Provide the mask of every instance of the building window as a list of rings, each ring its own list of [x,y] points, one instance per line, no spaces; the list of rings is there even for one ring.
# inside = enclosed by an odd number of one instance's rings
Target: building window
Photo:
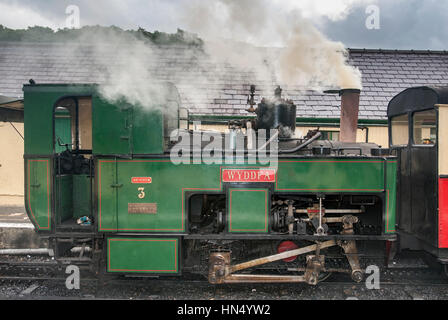
[[[391,122],[392,134],[391,132],[392,138],[392,145],[408,145],[409,141],[409,119],[407,114],[403,115],[392,117]]]
[[[340,132],[338,131],[321,131],[322,136],[318,139],[321,140],[338,141],[339,141]]]
[[[414,144],[419,145],[435,145],[437,141],[436,110],[427,110],[429,111],[416,112],[413,116],[413,134]]]

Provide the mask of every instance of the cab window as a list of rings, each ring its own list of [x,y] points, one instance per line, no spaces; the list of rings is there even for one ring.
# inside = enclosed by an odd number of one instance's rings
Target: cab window
[[[406,115],[402,115],[393,117],[391,118],[392,138],[392,145],[398,146],[401,145],[408,145],[409,139],[409,118],[407,114]]]
[[[65,151],[67,147],[70,151],[72,149],[71,122],[71,117],[70,112],[67,108],[63,107],[58,107],[55,111],[55,152],[58,153]]]
[[[413,116],[413,139],[415,145],[435,145],[437,141],[436,120],[436,110],[427,110],[429,111],[416,112]]]

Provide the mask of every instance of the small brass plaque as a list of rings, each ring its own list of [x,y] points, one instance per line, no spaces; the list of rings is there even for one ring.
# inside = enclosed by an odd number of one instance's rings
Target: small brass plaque
[[[157,214],[157,203],[128,203],[128,213],[131,214]]]

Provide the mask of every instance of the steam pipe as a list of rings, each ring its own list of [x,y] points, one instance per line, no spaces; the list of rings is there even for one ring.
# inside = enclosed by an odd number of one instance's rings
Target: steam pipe
[[[279,134],[279,130],[277,130],[275,134],[262,146],[257,150],[257,152],[261,152],[260,151],[265,149],[272,142],[277,138]]]
[[[309,139],[305,142],[295,148],[287,150],[279,150],[279,154],[289,154],[297,152],[311,144],[311,143],[315,141],[322,136],[322,134],[321,132],[317,132],[313,137]]]
[[[0,251],[0,255],[45,255],[54,256],[54,251],[51,249],[41,248],[43,249],[1,249]]]

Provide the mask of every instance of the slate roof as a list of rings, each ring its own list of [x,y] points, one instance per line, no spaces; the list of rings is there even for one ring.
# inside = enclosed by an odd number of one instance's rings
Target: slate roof
[[[1,95],[0,96],[0,105],[4,105],[13,103],[21,101],[21,99],[9,97]]]
[[[197,49],[188,48],[177,45],[157,47],[148,67],[155,79],[172,81],[179,89],[184,106],[188,108],[191,114],[200,115],[247,115],[247,97],[251,83],[257,84],[256,98],[259,102],[261,96],[271,97],[276,84],[263,81],[253,83],[260,76],[227,64],[217,65]],[[19,98],[23,96],[22,85],[32,78],[38,83],[102,83],[108,78],[106,65],[119,63],[112,52],[99,55],[88,45],[74,48],[69,45],[60,43],[0,42],[0,95]],[[406,88],[424,85],[434,85],[439,86],[448,85],[448,51],[418,51],[349,49],[351,64],[359,68],[363,75],[363,88],[360,104],[360,119],[385,119],[388,102],[394,96]],[[327,95],[312,91],[306,91],[292,84],[283,86],[283,94],[294,101],[298,107],[297,116],[304,118],[340,118],[340,98],[336,95]]]

